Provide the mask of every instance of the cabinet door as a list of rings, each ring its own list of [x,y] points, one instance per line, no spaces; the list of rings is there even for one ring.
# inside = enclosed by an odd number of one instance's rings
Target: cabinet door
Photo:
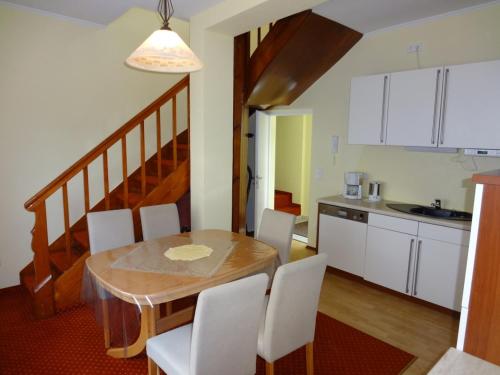
[[[500,149],[500,61],[478,63],[445,67],[445,75],[441,124],[439,146],[446,147],[469,148],[487,148]]]
[[[385,144],[386,129],[387,97],[389,89],[389,74],[358,77],[353,78],[351,82],[350,110],[349,117],[348,143],[353,144]]]
[[[416,241],[416,237],[406,234],[375,227],[368,226],[366,254],[365,261],[365,279],[369,281],[403,293],[407,294],[411,291],[412,271],[412,264]]]
[[[415,261],[415,270],[412,290],[411,294],[418,298],[458,311],[460,310],[465,273],[467,247],[446,242],[424,238],[418,240],[417,253]]]
[[[363,276],[367,224],[339,218],[327,215],[320,214],[319,221],[318,253],[326,253],[328,256],[328,265],[359,276]]]
[[[399,72],[391,74],[389,98],[389,105],[387,117],[387,137],[386,144],[391,145],[414,146],[424,146],[431,147],[437,145],[437,135],[439,115],[442,75],[442,68],[432,68],[412,71]]]

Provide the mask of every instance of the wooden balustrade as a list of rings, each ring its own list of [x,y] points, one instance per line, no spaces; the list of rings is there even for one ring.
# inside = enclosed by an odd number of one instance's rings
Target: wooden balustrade
[[[121,164],[123,195],[123,207],[129,207],[130,186],[127,158],[127,134],[138,127],[140,131],[140,191],[143,198],[147,195],[147,181],[145,120],[155,114],[156,156],[158,183],[160,185],[163,176],[162,167],[162,160],[161,121],[160,110],[167,102],[172,102],[172,145],[173,165],[174,169],[178,167],[177,140],[177,96],[183,89],[187,88],[187,117],[189,130],[189,76],[187,76],[108,137],[25,203],[25,208],[35,214],[35,224],[33,230],[32,249],[34,253],[34,260],[33,265],[35,272],[33,292],[35,299],[41,298],[42,300],[53,293],[53,284],[49,254],[48,230],[46,206],[46,200],[59,191],[62,190],[63,217],[64,225],[63,242],[68,268],[72,263],[70,208],[70,202],[68,194],[68,184],[77,174],[83,173],[84,214],[91,210],[90,203],[89,165],[97,159],[102,157],[103,193],[103,203],[106,210],[112,208],[112,196],[110,191],[109,170],[109,149],[117,143],[121,143]],[[54,304],[38,303],[36,315],[40,317],[49,316],[54,313]],[[52,295],[47,301],[53,301]]]

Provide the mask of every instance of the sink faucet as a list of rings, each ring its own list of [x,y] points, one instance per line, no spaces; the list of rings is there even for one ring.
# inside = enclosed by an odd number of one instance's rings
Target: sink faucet
[[[433,203],[431,203],[431,206],[435,208],[436,209],[441,209],[441,200],[439,199],[435,199]]]

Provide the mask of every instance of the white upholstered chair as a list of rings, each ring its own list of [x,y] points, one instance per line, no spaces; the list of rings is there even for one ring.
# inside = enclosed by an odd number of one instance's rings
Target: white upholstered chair
[[[146,349],[149,360],[150,374],[157,374],[158,366],[169,375],[253,375],[256,371],[257,334],[264,304],[265,291],[268,279],[267,275],[263,274],[253,276],[204,290],[199,295],[193,323],[171,330],[147,340]]]
[[[295,216],[291,214],[266,208],[263,212],[261,222],[257,234],[255,238],[277,249],[279,254],[278,265],[288,263],[291,244],[295,220]]]
[[[90,253],[93,254],[103,251],[135,243],[132,213],[131,209],[121,209],[117,210],[113,210],[97,212],[88,212],[87,219],[90,248]],[[109,348],[110,344],[109,321],[109,313],[107,300],[110,296],[104,289],[98,288],[97,290],[99,298],[102,300],[102,309],[105,347]]]
[[[313,347],[317,310],[321,287],[326,267],[327,254],[320,254],[280,266],[275,274],[272,291],[267,301],[267,307],[261,322],[258,339],[258,353],[266,362],[266,375],[274,375],[274,361],[299,348],[306,345],[307,375],[313,375]]]
[[[174,202],[169,204],[140,207],[140,213],[143,237],[144,240],[148,240],[180,233],[180,224],[177,206]]]

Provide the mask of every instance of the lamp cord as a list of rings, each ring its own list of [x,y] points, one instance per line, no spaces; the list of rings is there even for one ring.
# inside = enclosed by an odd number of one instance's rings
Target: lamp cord
[[[159,0],[158,6],[157,9],[161,19],[163,23],[161,29],[164,30],[171,30],[169,26],[169,20],[173,14],[174,11],[173,6],[171,0]]]

